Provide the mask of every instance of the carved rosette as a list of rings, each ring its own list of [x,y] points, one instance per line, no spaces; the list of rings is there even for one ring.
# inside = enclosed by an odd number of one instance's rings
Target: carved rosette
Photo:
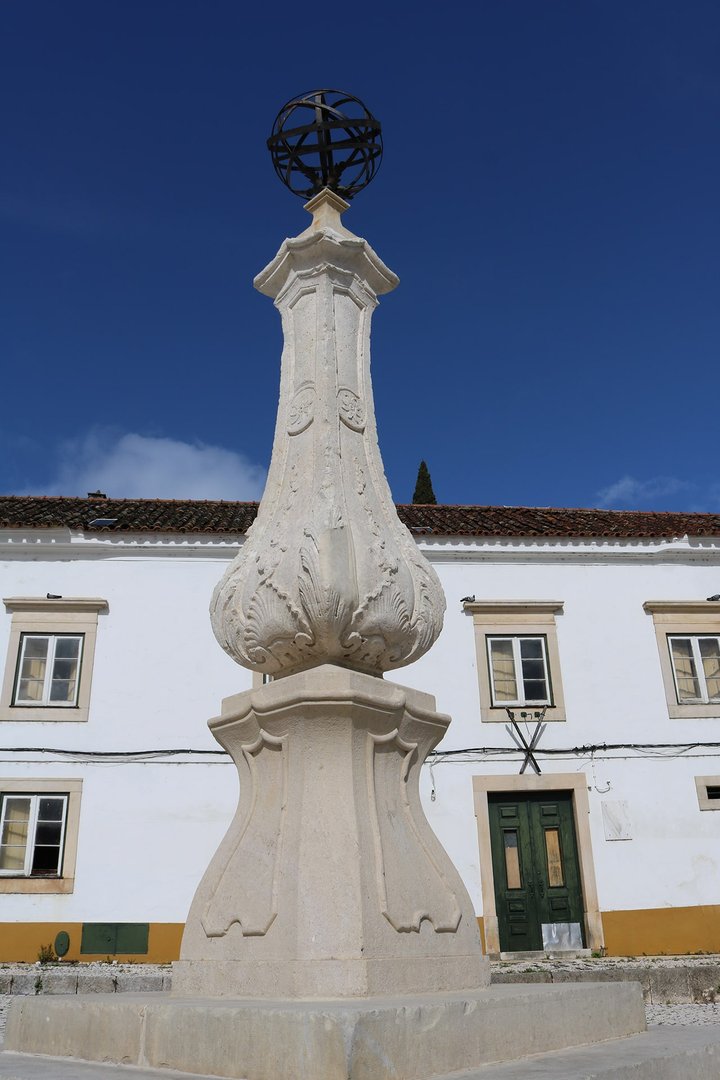
[[[338,215],[348,205],[327,190],[306,206],[315,214],[312,225],[301,236],[286,240],[271,264],[254,280],[257,288],[274,299],[282,318],[284,336],[278,416],[269,475],[257,517],[240,552],[216,587],[211,606],[212,627],[220,644],[240,665],[278,677],[329,662],[377,675],[409,663],[426,652],[440,633],[445,602],[439,580],[398,518],[384,473],[378,445],[370,376],[370,321],[378,296],[396,287],[397,279],[366,242],[345,230]]]

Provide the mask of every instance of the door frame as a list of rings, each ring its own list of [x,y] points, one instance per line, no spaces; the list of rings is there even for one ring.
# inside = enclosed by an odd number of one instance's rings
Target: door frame
[[[582,891],[585,938],[588,948],[595,951],[604,950],[604,937],[598,899],[589,822],[589,803],[586,777],[582,773],[558,774],[536,776],[514,775],[473,776],[473,797],[477,823],[486,953],[490,956],[500,956],[500,943],[490,833],[488,793],[528,793],[548,791],[561,791],[571,793]]]

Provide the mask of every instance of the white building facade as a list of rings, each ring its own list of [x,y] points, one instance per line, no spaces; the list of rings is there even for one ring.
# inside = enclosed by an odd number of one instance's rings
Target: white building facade
[[[539,951],[559,943],[619,955],[720,951],[720,703],[720,600],[707,599],[720,593],[720,516],[480,507],[399,507],[400,514],[440,577],[448,602],[444,630],[432,651],[392,680],[435,695],[438,708],[452,717],[449,733],[423,772],[423,798],[427,817],[467,883],[490,954]],[[56,943],[69,959],[174,960],[193,893],[237,806],[236,767],[211,738],[205,721],[220,712],[220,699],[253,686],[253,676],[222,653],[212,634],[207,612],[210,595],[254,517],[255,505],[94,498],[0,498],[0,654],[4,668],[0,715],[0,961],[36,959],[41,946]]]

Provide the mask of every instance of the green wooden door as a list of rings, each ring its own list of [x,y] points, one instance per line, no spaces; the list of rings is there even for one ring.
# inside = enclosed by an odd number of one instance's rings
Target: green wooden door
[[[502,952],[543,950],[543,924],[578,923],[583,934],[583,907],[571,794],[567,792],[493,794],[489,796],[490,829],[497,912],[499,924],[500,945]]]

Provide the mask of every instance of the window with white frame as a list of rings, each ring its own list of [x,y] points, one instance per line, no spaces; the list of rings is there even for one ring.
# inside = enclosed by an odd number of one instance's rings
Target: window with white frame
[[[647,601],[643,606],[645,611],[652,616],[656,635],[662,679],[669,717],[674,718],[720,718],[720,603],[707,601],[676,601]]]
[[[507,722],[507,707],[545,708],[546,721],[562,721],[566,720],[558,639],[557,620],[563,613],[563,602],[547,600],[469,600],[464,603],[464,611],[473,618],[480,699],[480,715],[483,722]]]
[[[669,645],[678,703],[703,703],[720,702],[720,636],[667,636]]]
[[[75,707],[77,703],[83,640],[83,634],[73,635],[22,633],[17,675],[13,696],[13,706]]]
[[[89,716],[90,693],[99,614],[108,611],[108,601],[97,598],[59,597],[5,597],[4,604],[12,619],[4,679],[0,696],[0,721],[86,721]]]
[[[82,793],[82,780],[75,778],[12,778],[0,778],[0,893],[43,894],[73,894],[80,824],[80,805]]]
[[[3,796],[0,820],[0,874],[6,876],[33,877],[57,877],[61,876],[68,802],[67,794],[36,794],[14,793]]]
[[[494,706],[512,706],[551,705],[551,701],[547,659],[547,647],[545,636],[486,636],[492,701]]]

